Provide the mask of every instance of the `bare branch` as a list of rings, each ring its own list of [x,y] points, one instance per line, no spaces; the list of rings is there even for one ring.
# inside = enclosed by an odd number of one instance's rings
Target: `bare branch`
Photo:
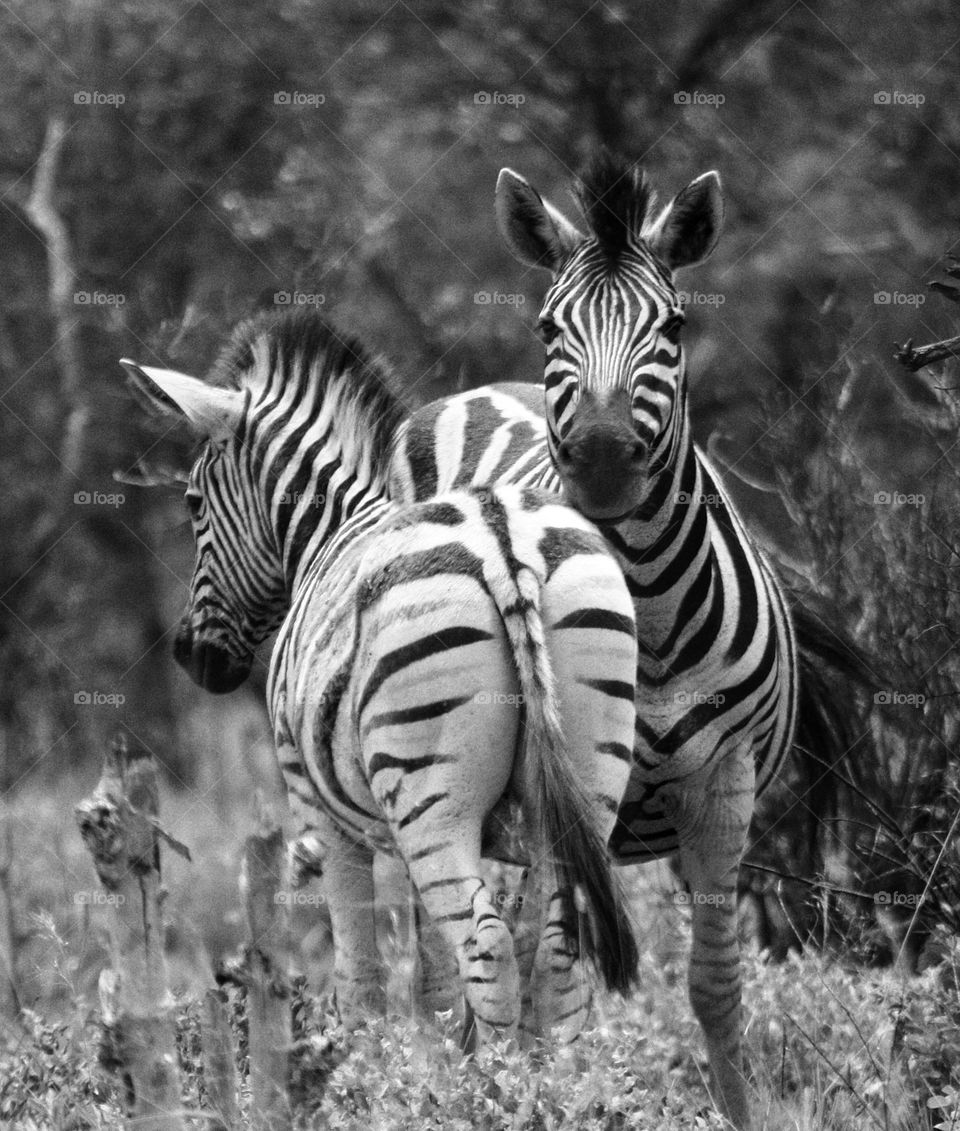
[[[911,372],[916,372],[920,369],[940,361],[950,358],[960,358],[960,335],[924,346],[914,347],[910,339],[901,346],[897,347],[894,355],[897,361]]]
[[[174,487],[181,488],[186,486],[188,482],[188,477],[183,471],[165,466],[154,466],[139,460],[132,471],[125,472],[118,469],[113,471],[112,478],[117,482],[134,486],[150,488],[157,487]]]
[[[78,475],[88,412],[79,395],[82,379],[82,368],[80,359],[79,322],[73,302],[74,288],[76,280],[75,258],[67,226],[55,205],[56,177],[67,129],[63,119],[54,114],[49,118],[41,153],[37,163],[31,194],[25,206],[26,214],[44,238],[47,252],[50,302],[56,330],[55,347],[61,373],[61,388],[67,415],[59,456],[63,467],[63,478]]]

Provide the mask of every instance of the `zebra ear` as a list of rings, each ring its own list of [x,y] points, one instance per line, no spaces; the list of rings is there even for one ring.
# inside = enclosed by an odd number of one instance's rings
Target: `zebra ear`
[[[187,420],[196,432],[212,439],[222,439],[235,432],[240,423],[243,401],[240,391],[211,386],[196,378],[171,370],[140,365],[128,359],[121,359],[120,363],[126,371],[132,387],[153,410],[165,415],[177,415]]]
[[[716,171],[710,171],[695,179],[674,198],[644,234],[644,238],[651,251],[672,270],[700,263],[710,255],[718,240],[723,218],[723,202],[720,178]]]
[[[543,200],[537,191],[521,176],[509,169],[501,169],[497,182],[495,202],[498,225],[502,235],[514,256],[525,265],[545,268],[556,274],[565,259],[586,238],[553,205]]]

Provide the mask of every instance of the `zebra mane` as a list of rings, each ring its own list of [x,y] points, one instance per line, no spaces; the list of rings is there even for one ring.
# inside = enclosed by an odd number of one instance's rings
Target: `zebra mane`
[[[391,386],[388,367],[355,338],[342,332],[311,308],[298,308],[279,315],[264,313],[239,324],[214,364],[207,381],[213,385],[251,391],[254,399],[269,385],[275,386],[277,381],[302,383],[302,396],[311,400],[318,414],[328,398],[336,397],[338,415],[341,419],[344,446],[352,449],[365,440],[376,464],[384,468],[392,450],[396,431],[407,412]]]
[[[623,252],[636,245],[645,222],[650,215],[656,199],[642,167],[602,148],[592,156],[575,183],[575,192],[590,230],[604,255],[610,263],[615,263]]]

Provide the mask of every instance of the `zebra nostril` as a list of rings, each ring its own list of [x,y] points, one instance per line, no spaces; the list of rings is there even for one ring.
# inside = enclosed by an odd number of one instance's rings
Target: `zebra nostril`
[[[642,442],[637,441],[632,447],[630,455],[632,462],[639,463],[645,459],[647,452],[646,445]]]
[[[557,449],[558,460],[563,463],[568,463],[571,461],[572,457],[570,446],[567,442],[562,442]]]

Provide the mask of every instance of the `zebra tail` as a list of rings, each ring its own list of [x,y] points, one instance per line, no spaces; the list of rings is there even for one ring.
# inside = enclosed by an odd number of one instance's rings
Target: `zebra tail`
[[[824,608],[822,616],[809,607],[809,595],[802,604],[794,597],[791,610],[796,639],[799,672],[797,720],[792,753],[805,781],[808,806],[819,819],[809,823],[806,850],[813,867],[825,851],[819,840],[824,824],[838,816],[844,794],[862,777],[862,761],[870,762],[872,740],[862,733],[866,712],[857,708],[856,699],[869,699],[880,687],[892,686],[881,662],[868,655],[839,628],[836,615]]]
[[[838,627],[836,615],[819,616],[809,605],[793,599],[791,612],[794,626],[799,667],[798,706],[795,746],[803,757],[817,756],[823,766],[835,767],[850,763],[850,756],[857,739],[857,712],[851,707],[850,694],[864,693],[871,694],[890,683],[879,660],[869,656]],[[847,696],[841,693],[840,686],[847,690]]]
[[[534,838],[530,852],[552,857],[560,890],[568,892],[577,913],[579,939],[572,939],[609,989],[625,995],[639,983],[639,953],[623,885],[612,866],[608,848],[592,819],[593,804],[576,774],[563,734],[557,702],[554,676],[545,637],[540,604],[540,580],[530,568],[522,565],[508,594],[491,589],[505,626],[517,671],[523,707],[520,747],[525,814]]]

